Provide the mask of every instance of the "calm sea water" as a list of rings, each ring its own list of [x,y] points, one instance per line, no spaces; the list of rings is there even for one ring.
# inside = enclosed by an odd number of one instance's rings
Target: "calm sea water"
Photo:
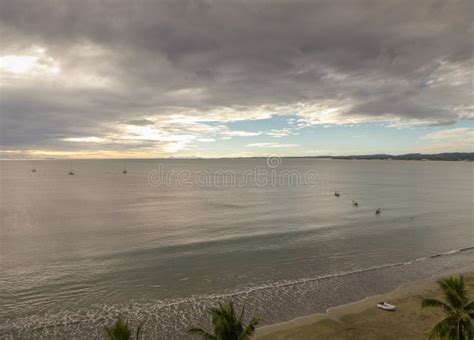
[[[218,301],[231,297],[250,314],[260,313],[267,324],[289,320],[394,288],[405,281],[428,277],[443,270],[463,267],[474,264],[473,202],[473,162],[345,161],[283,158],[269,164],[266,159],[190,160],[91,160],[1,161],[0,232],[0,337],[90,338],[103,334],[103,326],[120,315],[134,322],[146,320],[145,335],[161,335],[163,339],[183,338],[186,329],[193,325],[208,325],[204,310]],[[358,201],[359,207],[352,206],[352,200]],[[379,206],[383,213],[374,215]]]

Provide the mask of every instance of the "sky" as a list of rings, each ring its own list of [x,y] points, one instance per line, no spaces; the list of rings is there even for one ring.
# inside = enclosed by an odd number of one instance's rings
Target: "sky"
[[[345,1],[323,0],[143,0],[0,0],[0,158],[91,158],[216,157],[338,155],[383,153],[398,154],[416,152],[427,153],[473,151],[474,134],[473,71],[473,3],[469,0],[357,0]]]

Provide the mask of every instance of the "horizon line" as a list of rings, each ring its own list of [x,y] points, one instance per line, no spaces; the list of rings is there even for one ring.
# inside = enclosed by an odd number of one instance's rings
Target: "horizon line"
[[[429,156],[433,156],[451,154],[453,155],[458,154],[465,154],[474,155],[474,151],[454,151],[452,152],[424,153],[415,152],[398,154],[377,153],[369,154],[358,154],[336,155],[315,155],[293,156],[281,156],[276,153],[271,155],[251,156],[210,157],[192,156],[185,156],[181,157],[177,156],[161,157],[152,157],[148,158],[140,157],[116,157],[104,158],[84,157],[66,158],[57,157],[29,158],[0,158],[0,161],[8,161],[49,160],[161,160],[165,159],[167,160],[171,159],[192,160],[198,159],[203,160],[226,159],[252,159],[273,157],[286,158],[309,158],[332,159],[351,157],[373,157],[377,156],[398,157],[412,155]]]

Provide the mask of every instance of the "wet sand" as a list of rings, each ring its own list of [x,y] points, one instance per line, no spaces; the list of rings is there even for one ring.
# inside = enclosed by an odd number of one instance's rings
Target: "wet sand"
[[[460,271],[443,273],[431,279],[407,283],[388,293],[372,296],[363,300],[329,309],[326,314],[317,314],[274,325],[266,326],[258,329],[256,333],[256,339],[263,340],[290,339],[426,339],[431,329],[444,316],[441,311],[433,309],[421,310],[421,299],[426,298],[442,298],[441,292],[436,283],[437,279],[451,275],[464,275],[470,300],[474,299],[474,267],[467,267]],[[377,301],[384,301],[397,305],[397,310],[393,312],[384,311],[375,307]]]

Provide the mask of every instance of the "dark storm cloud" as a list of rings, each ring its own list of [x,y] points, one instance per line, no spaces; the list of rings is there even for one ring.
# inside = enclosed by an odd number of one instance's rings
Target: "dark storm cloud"
[[[343,123],[355,116],[365,121],[380,120],[425,121],[428,125],[455,122],[460,116],[469,117],[472,104],[470,85],[472,62],[472,1],[365,1],[95,1],[4,0],[0,4],[2,43],[4,54],[20,55],[33,46],[44,46],[48,54],[61,65],[63,79],[68,79],[73,86],[41,81],[16,80],[6,84],[2,93],[2,145],[9,147],[65,147],[61,139],[79,136],[104,136],[117,121],[139,126],[153,125],[150,118],[176,114],[207,117],[217,120],[255,118],[255,108],[263,106],[269,111],[298,114],[312,122]],[[331,107],[343,106],[331,120],[319,117],[320,102],[329,103]],[[242,112],[231,117],[219,114],[219,110],[237,107]],[[315,109],[299,112],[295,104],[306,104]],[[96,86],[97,79],[107,79],[103,86]]]

